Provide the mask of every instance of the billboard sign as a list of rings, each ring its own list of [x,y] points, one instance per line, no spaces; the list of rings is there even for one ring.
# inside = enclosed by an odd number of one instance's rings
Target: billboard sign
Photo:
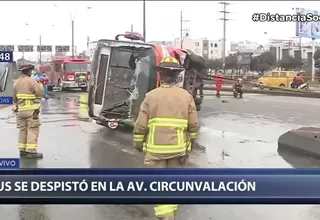
[[[55,51],[58,52],[69,52],[70,50],[70,46],[57,45],[56,47],[55,45]]]
[[[33,52],[33,45],[18,45],[18,52]]]
[[[14,51],[14,45],[0,45],[0,51]]]
[[[301,16],[301,21],[297,22],[296,25],[296,36],[316,39],[320,39],[320,13],[319,11],[301,8],[297,8],[296,10],[297,14]],[[307,21],[309,20],[316,20],[314,21]]]
[[[250,65],[252,57],[252,53],[238,53],[237,56],[237,61],[238,65]]]
[[[43,45],[39,46],[38,44],[37,48],[37,52],[52,52],[52,46],[47,45]]]

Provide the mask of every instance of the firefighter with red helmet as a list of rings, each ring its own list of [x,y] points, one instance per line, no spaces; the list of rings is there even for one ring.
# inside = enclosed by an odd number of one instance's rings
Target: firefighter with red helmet
[[[37,143],[39,134],[40,122],[39,118],[41,97],[43,96],[44,92],[43,86],[31,77],[34,66],[32,65],[22,65],[19,70],[23,74],[13,83],[13,96],[16,109],[15,109],[17,117],[17,126],[19,130],[18,147],[20,152],[20,156],[23,157],[36,159],[44,157],[43,155],[37,151],[38,143]]]
[[[176,58],[170,57],[165,57],[157,67],[162,83],[160,87],[148,92],[141,106],[139,114],[133,131],[135,146],[138,150],[145,152],[145,156],[144,163],[147,168],[180,168],[185,167],[188,158],[188,154],[191,150],[199,129],[199,124],[198,117],[194,100],[190,93],[182,88],[176,86],[177,77],[183,69]],[[158,205],[154,207],[155,214],[159,220],[175,220],[178,205]]]

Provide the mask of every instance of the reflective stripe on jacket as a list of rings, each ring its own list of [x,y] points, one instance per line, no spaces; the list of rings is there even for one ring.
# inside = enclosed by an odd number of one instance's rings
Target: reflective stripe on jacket
[[[23,75],[15,81],[13,87],[14,99],[14,103],[16,104],[18,111],[27,111],[40,109],[40,102],[42,95],[43,97],[44,90],[42,85],[40,84],[34,79],[28,76],[24,75]]]
[[[153,118],[148,121],[148,125],[149,131],[146,141],[144,145],[144,151],[151,152],[149,153],[169,154],[186,152],[188,150],[192,150],[187,148],[189,144],[190,140],[187,140],[187,136],[186,132],[188,125],[188,120],[184,119],[166,118]],[[176,144],[155,144],[155,141],[157,129],[161,129],[169,131],[172,135],[171,139],[177,139],[170,142],[176,142]]]
[[[161,217],[168,214],[173,212],[177,210],[178,209],[178,205],[159,205],[154,207],[155,214],[157,217]]]
[[[23,106],[21,103],[18,107],[18,111],[25,111],[32,110],[36,110],[40,108],[40,103],[37,103],[33,101],[37,99],[35,95],[31,94],[17,94],[16,96],[18,100],[20,100],[24,102]]]
[[[176,86],[171,86],[163,85],[163,86],[148,92],[141,106],[134,130],[134,140],[137,146],[143,144],[144,151],[153,154],[166,155],[170,154],[172,155],[184,153],[191,149],[189,147],[191,141],[196,138],[199,128],[198,117],[193,97],[185,90]]]

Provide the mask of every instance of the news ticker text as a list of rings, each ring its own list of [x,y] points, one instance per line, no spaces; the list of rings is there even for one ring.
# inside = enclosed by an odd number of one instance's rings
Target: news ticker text
[[[34,170],[0,170],[0,203],[13,204],[95,204],[320,204],[320,193],[318,189],[320,182],[320,172],[307,174],[291,171],[280,172],[276,170],[257,170],[253,169],[249,171],[240,169],[229,170],[225,169],[182,169],[178,170],[138,169],[124,169],[97,170],[93,169],[69,170],[65,169],[57,170],[38,169]]]

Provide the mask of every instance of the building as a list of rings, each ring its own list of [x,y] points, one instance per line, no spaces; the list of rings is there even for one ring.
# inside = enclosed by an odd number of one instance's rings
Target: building
[[[220,40],[209,40],[205,38],[201,39],[192,39],[187,38],[182,41],[183,46],[183,49],[188,49],[192,51],[197,55],[201,56],[205,59],[208,60],[213,59],[217,59],[222,57],[222,41]],[[181,45],[180,41],[175,41],[175,45],[173,46],[180,47]]]
[[[229,54],[247,53],[251,53],[254,55],[252,56],[257,56],[264,52],[269,51],[269,46],[267,45],[262,45],[256,42],[246,41],[241,41],[239,42],[231,42]]]
[[[303,43],[298,39],[300,38],[294,38],[285,40],[281,39],[270,39],[269,41],[269,45],[270,51],[276,58],[277,62],[278,61],[287,56],[299,57],[303,60],[305,60],[311,57],[312,57],[312,47],[311,42],[307,42]]]

